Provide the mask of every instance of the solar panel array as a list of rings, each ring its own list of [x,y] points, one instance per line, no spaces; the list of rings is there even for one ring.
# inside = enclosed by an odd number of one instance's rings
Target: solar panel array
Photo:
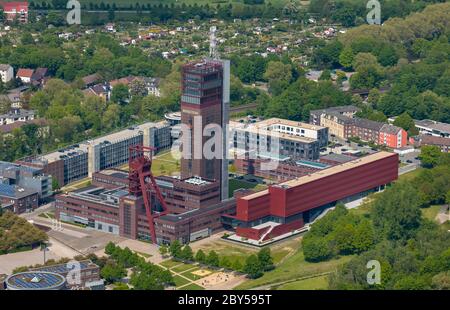
[[[7,286],[17,289],[26,289],[30,290],[37,289],[50,289],[57,288],[63,285],[65,281],[64,277],[56,273],[44,272],[25,272],[13,275],[8,278],[6,282]],[[39,280],[34,282],[32,279]]]
[[[11,197],[15,197],[15,191],[14,186],[8,185],[9,184],[4,184],[0,183],[0,194],[6,196]]]

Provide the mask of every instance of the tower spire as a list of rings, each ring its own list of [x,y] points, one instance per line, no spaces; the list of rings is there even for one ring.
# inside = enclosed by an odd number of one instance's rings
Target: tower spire
[[[209,55],[211,59],[219,59],[219,57],[217,51],[217,46],[216,33],[217,29],[216,26],[211,26],[210,29],[210,48]]]

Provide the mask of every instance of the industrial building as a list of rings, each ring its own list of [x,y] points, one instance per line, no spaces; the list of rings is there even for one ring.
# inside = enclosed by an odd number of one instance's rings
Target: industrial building
[[[51,175],[45,174],[42,169],[30,167],[22,165],[6,162],[0,161],[0,183],[5,185],[16,186],[23,188],[28,190],[37,192],[39,197],[40,202],[47,201],[53,195],[52,188],[52,179]]]
[[[266,179],[274,180],[281,182],[297,178],[311,173],[317,171],[325,169],[335,165],[356,159],[357,157],[348,155],[338,154],[329,154],[319,157],[317,161],[301,160],[290,160],[292,159],[279,160],[273,169],[265,169],[263,165],[268,165],[268,159],[235,159],[234,164],[238,173],[254,175]]]
[[[110,134],[105,136],[67,147],[45,155],[25,158],[16,162],[21,164],[42,169],[44,173],[52,175],[57,180],[59,185],[63,186],[80,179],[87,177],[91,177],[93,173],[108,168],[119,166],[128,162],[129,150],[129,146],[139,144],[155,148],[155,152],[170,148],[172,140],[170,133],[171,129],[169,123],[164,121],[157,123],[150,122],[137,126],[133,126],[127,129]]]
[[[266,157],[277,158],[278,160],[299,159],[304,159],[313,160],[318,159],[320,152],[320,148],[325,147],[328,143],[328,128],[316,125],[276,118],[269,119],[253,123],[230,122],[230,128],[232,136],[232,148],[235,153],[240,155],[239,158],[248,157],[254,159],[260,157]]]
[[[415,126],[419,131],[420,134],[425,135],[429,135],[433,136],[440,137],[450,138],[450,124],[439,122],[432,120],[424,119],[426,120],[414,120],[415,124]]]
[[[378,152],[373,154],[350,161],[272,186],[265,190],[237,198],[236,215],[225,215],[222,219],[225,226],[236,227],[237,236],[263,242],[284,235],[301,228],[307,223],[311,222],[326,209],[334,205],[338,202],[347,202],[363,197],[371,192],[381,190],[398,177],[398,154],[386,152]]]
[[[355,114],[361,110],[359,108],[352,106],[344,106],[340,107],[334,107],[326,109],[316,110],[310,111],[310,122],[311,124],[324,126],[329,128],[329,134],[343,139],[347,139],[353,137],[357,137],[363,141],[372,142],[381,145],[385,145],[392,148],[400,148],[407,145],[407,135],[406,131],[399,127],[383,123],[355,117]]]
[[[94,174],[91,186],[72,192],[56,196],[56,217],[61,220],[74,223],[82,224],[88,227],[134,239],[151,240],[144,204],[143,197],[129,194],[129,173],[124,171],[108,169]],[[218,181],[208,180],[197,177],[182,179],[176,177],[160,176],[155,179],[167,206],[169,213],[155,219],[156,238],[158,243],[168,243],[176,239],[186,243],[202,237],[206,237],[215,232],[223,229],[220,220],[222,214],[232,214],[235,210],[235,203],[233,198],[221,202],[220,191],[220,185]],[[153,190],[150,195],[153,210],[160,210],[161,206]]]

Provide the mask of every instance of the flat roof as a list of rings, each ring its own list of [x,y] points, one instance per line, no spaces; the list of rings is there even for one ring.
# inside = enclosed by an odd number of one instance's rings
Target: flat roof
[[[40,271],[56,273],[61,274],[68,273],[68,272],[73,269],[68,267],[68,264],[64,263],[63,264],[59,264],[55,265],[40,267],[31,269],[31,271]],[[85,260],[77,262],[80,264],[80,271],[84,270],[88,268],[99,267],[90,260]]]
[[[332,175],[352,169],[358,167],[386,158],[397,155],[394,153],[393,153],[383,151],[375,153],[360,158],[337,165],[297,178],[272,186],[273,187],[290,188],[294,187],[314,181]],[[267,189],[247,196],[242,197],[242,199],[248,200],[256,198],[265,195],[270,191]]]
[[[266,134],[267,136],[278,137],[279,139],[292,140],[304,143],[311,143],[317,141],[317,139],[299,136],[294,134],[288,134],[277,131],[267,129],[263,126],[260,128],[257,124],[259,123],[245,124],[234,122],[230,122],[230,130],[241,131],[262,135]]]
[[[299,127],[312,130],[318,130],[326,128],[326,127],[311,124],[302,122],[300,122],[289,120],[277,118],[272,118],[260,121],[253,124],[252,125],[260,128],[261,127],[266,127],[274,125],[282,125],[294,127]]]
[[[54,289],[62,286],[65,282],[65,278],[61,275],[57,273],[48,272],[40,271],[31,271],[29,272],[25,272],[14,274],[8,277],[5,282],[10,289],[23,290],[43,290]]]
[[[130,126],[129,128],[104,136],[89,140],[64,148],[57,151],[41,156],[41,158],[49,162],[53,162],[61,159],[60,157],[61,155],[72,156],[87,153],[90,145],[97,145],[103,143],[113,143],[125,140],[138,135],[146,129],[154,127],[161,128],[169,124],[165,121],[161,121],[159,122],[149,122],[136,126]]]
[[[418,126],[423,127],[427,127],[434,130],[446,133],[450,133],[450,124],[435,121],[426,119],[424,120],[415,120],[415,125]]]

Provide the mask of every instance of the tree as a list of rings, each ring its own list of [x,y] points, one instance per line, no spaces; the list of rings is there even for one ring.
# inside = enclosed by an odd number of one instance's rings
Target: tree
[[[271,248],[267,247],[260,250],[257,255],[258,257],[258,259],[261,265],[261,267],[264,271],[268,271],[274,269],[273,259],[271,255],[270,249]]]
[[[113,104],[109,104],[102,118],[102,121],[103,127],[109,130],[119,127],[120,123],[120,118],[121,112],[120,114],[121,109],[119,105],[117,104],[111,103]]]
[[[282,62],[278,61],[270,61],[267,66],[266,72],[264,74],[264,78],[268,80],[269,86],[269,91],[275,95],[279,94],[288,86],[290,81],[292,77],[292,69],[291,65],[287,64],[283,64]]]
[[[253,255],[248,256],[246,260],[245,265],[243,269],[243,272],[247,274],[249,278],[255,279],[261,277],[263,274],[263,268],[261,264],[256,255],[252,254]]]
[[[1,96],[0,99],[0,114],[4,114],[9,112],[11,108],[11,101],[5,96]],[[3,85],[3,84],[0,80],[1,85]]]
[[[339,62],[343,67],[347,68],[351,68],[352,66],[353,61],[354,57],[353,51],[350,46],[348,46],[343,49],[339,57]]]
[[[52,177],[52,190],[55,191],[59,190],[60,188],[60,186],[58,180],[54,177]]]
[[[384,193],[374,202],[371,214],[377,235],[383,235],[389,240],[407,240],[415,235],[421,223],[420,199],[417,191],[410,183],[396,183],[391,187],[386,189]]]
[[[189,245],[185,245],[182,250],[181,253],[181,258],[185,259],[183,260],[193,261],[194,259],[193,252],[190,246]]]
[[[168,247],[166,246],[168,245],[164,245],[164,244],[160,246],[159,249],[160,254],[164,257],[166,256],[169,251]]]
[[[421,147],[421,152],[419,156],[419,158],[421,161],[422,166],[426,168],[431,168],[437,165],[439,160],[441,156],[441,151],[438,146],[427,146],[427,145]]]
[[[218,267],[220,262],[219,261],[219,257],[217,253],[213,250],[209,252],[208,255],[206,259],[206,263],[211,266]]]
[[[199,249],[196,254],[195,256],[195,260],[198,262],[203,264],[206,263],[206,256],[204,252],[200,249]]]
[[[108,283],[113,283],[119,281],[124,277],[126,276],[126,271],[124,267],[118,264],[111,260],[107,262],[107,263],[101,270],[100,274],[103,279]]]
[[[181,258],[181,253],[182,247],[181,243],[177,240],[175,240],[170,244],[169,251],[172,257],[177,258]]]
[[[231,268],[236,271],[242,271],[243,266],[239,259],[236,259],[232,264]]]
[[[395,118],[393,125],[403,128],[406,132],[407,131],[409,136],[414,136],[418,134],[418,131],[416,127],[415,128],[415,123],[411,116],[406,112],[403,113]]]
[[[326,239],[322,237],[311,237],[307,238],[305,237],[303,241],[303,251],[306,261],[317,262],[329,259],[332,255],[331,249]]]
[[[113,255],[113,254],[116,249],[116,247],[114,243],[112,242],[110,242],[106,245],[105,250],[105,254],[109,255]]]
[[[129,97],[129,91],[128,86],[127,86],[124,84],[118,84],[114,86],[114,87],[111,94],[111,99],[112,101],[120,104],[124,104]]]

